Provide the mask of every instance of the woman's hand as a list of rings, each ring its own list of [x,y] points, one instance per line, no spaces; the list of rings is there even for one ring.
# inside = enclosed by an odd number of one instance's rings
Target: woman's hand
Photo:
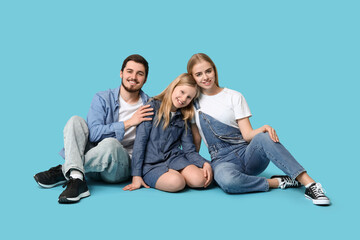
[[[212,181],[213,179],[213,173],[212,168],[210,164],[206,162],[205,164],[204,162],[203,168],[204,176],[206,180],[205,185],[204,183],[204,188],[208,187]]]
[[[271,139],[275,142],[279,142],[279,139],[276,133],[275,128],[274,130],[271,126],[267,125],[265,125],[262,127],[263,129],[264,134],[266,132],[268,132]]]
[[[141,188],[141,186],[142,186],[146,188],[151,188],[143,181],[142,177],[138,176],[133,176],[132,183],[124,187],[123,190],[128,190],[130,191],[135,190]]]

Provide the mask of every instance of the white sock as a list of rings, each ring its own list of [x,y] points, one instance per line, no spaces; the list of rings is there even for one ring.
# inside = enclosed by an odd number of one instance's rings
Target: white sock
[[[70,176],[71,177],[75,179],[77,179],[75,178],[79,179],[83,180],[83,176],[82,172],[81,172],[77,170],[73,169],[72,171],[71,169]]]
[[[281,184],[282,182],[281,178],[274,178],[277,179],[279,183],[278,188],[281,188]]]
[[[312,182],[310,183],[305,186],[307,188],[309,187],[314,183],[316,182]]]

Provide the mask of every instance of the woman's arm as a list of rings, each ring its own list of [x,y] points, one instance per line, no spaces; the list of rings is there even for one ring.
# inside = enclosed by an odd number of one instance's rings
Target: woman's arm
[[[199,152],[201,145],[201,137],[199,131],[199,130],[196,124],[192,124],[191,127],[191,129],[193,137],[193,141],[195,145],[196,151]]]
[[[253,137],[259,133],[266,132],[268,132],[271,139],[275,142],[279,142],[279,139],[277,135],[275,130],[271,127],[269,125],[265,125],[257,129],[253,129],[250,122],[248,116],[247,118],[239,119],[237,121],[239,128],[243,137],[245,141],[250,142],[253,138]]]

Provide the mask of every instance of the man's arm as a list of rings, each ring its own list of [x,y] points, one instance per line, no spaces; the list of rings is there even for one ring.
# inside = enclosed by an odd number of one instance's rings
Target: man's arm
[[[98,142],[106,138],[113,137],[120,141],[122,140],[125,132],[124,122],[115,122],[106,124],[106,119],[109,114],[112,114],[106,104],[105,100],[100,97],[100,96],[96,94],[93,99],[91,103],[90,109],[88,113],[87,120],[89,131],[89,138],[90,142]]]
[[[113,137],[120,141],[124,138],[125,130],[132,126],[136,126],[143,121],[148,121],[153,119],[147,116],[153,115],[153,109],[148,105],[143,106],[138,109],[129,120],[125,121],[120,121],[106,124],[106,119],[108,114],[112,114],[111,109],[107,108],[105,100],[99,96],[95,95],[92,101],[90,109],[88,114],[87,121],[89,129],[89,140],[92,142],[98,142],[104,139],[109,137]]]

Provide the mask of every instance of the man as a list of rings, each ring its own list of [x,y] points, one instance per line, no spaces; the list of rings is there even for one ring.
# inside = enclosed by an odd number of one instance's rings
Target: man
[[[65,160],[64,165],[59,165],[43,172],[37,173],[34,177],[37,183],[44,188],[50,188],[61,184],[66,183],[66,188],[60,195],[58,199],[59,203],[70,203],[77,202],[81,199],[90,195],[85,179],[85,173],[89,177],[111,183],[117,183],[128,179],[131,175],[130,166],[130,162],[136,131],[136,126],[143,121],[151,120],[152,110],[149,105],[145,105],[149,98],[141,89],[147,79],[148,73],[148,63],[141,55],[131,55],[124,60],[120,73],[120,77],[122,80],[120,87],[97,93],[93,98],[87,118],[87,124],[81,117],[75,116],[68,121],[64,129],[64,148],[60,153]]]

